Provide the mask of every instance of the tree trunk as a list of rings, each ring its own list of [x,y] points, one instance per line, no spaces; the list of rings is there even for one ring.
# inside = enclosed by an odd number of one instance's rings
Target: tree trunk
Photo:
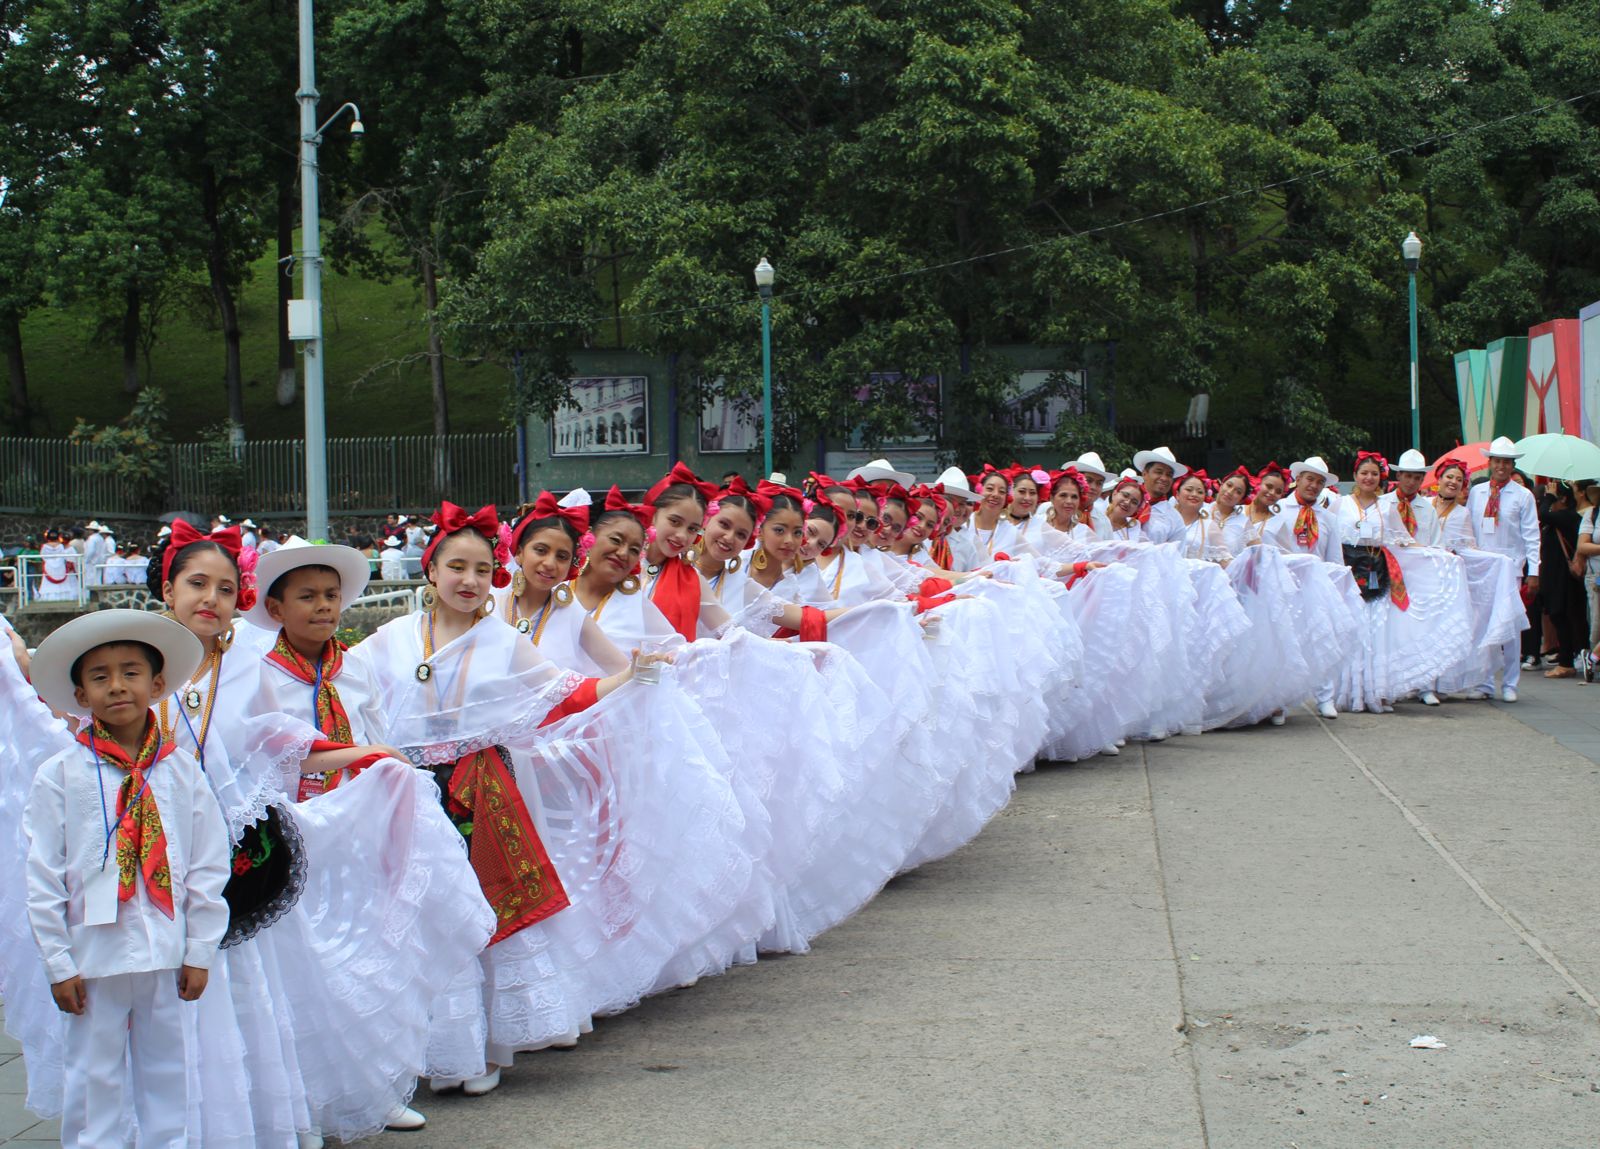
[[[137,394],[141,388],[139,366],[141,298],[137,286],[131,284],[126,290],[124,315],[121,335],[123,382],[124,391],[129,394]]]
[[[220,315],[225,345],[225,387],[228,399],[229,418],[236,427],[242,428],[245,420],[241,358],[241,335],[237,307],[228,277],[227,248],[220,217],[219,194],[214,171],[208,164],[202,167],[202,206],[209,235],[206,261],[212,293]]]
[[[278,356],[277,379],[275,398],[280,408],[294,405],[297,395],[298,369],[295,345],[289,337],[287,313],[289,301],[294,297],[294,286],[290,262],[293,257],[293,239],[295,200],[293,179],[291,171],[279,180],[277,210],[277,278],[278,300],[277,316]]]
[[[427,320],[427,341],[429,366],[432,385],[435,446],[435,488],[441,498],[450,488],[449,462],[446,438],[449,433],[448,407],[441,334],[437,316],[438,296],[436,270],[431,252],[425,249],[420,260]]]
[[[9,383],[9,421],[14,432],[21,435],[31,435],[31,413],[29,404],[26,371],[19,315],[14,309],[0,316],[0,341],[5,344]]]

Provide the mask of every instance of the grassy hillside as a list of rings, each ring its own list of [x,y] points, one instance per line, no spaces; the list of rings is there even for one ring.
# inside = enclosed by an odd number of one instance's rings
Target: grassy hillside
[[[328,435],[429,434],[433,422],[427,363],[420,357],[425,345],[420,288],[406,281],[384,283],[333,274],[330,268],[323,281]],[[32,400],[41,412],[35,423],[36,434],[65,436],[80,415],[92,423],[109,423],[127,413],[132,399],[122,391],[120,346],[95,340],[96,316],[84,308],[45,308],[32,313],[22,326]],[[204,317],[175,312],[161,325],[151,359],[150,381],[164,389],[169,397],[174,438],[185,441],[226,416],[221,332]],[[255,263],[240,302],[247,436],[256,439],[302,436],[303,412],[299,396],[291,408],[276,406],[275,260],[269,256]],[[446,361],[452,431],[484,431],[502,429],[507,373],[498,366],[469,367]],[[373,368],[392,360],[408,360],[398,367]]]

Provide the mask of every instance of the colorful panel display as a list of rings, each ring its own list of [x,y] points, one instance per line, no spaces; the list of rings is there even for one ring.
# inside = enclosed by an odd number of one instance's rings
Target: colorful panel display
[[[1492,410],[1494,416],[1485,428],[1485,439],[1503,435],[1515,440],[1524,436],[1524,403],[1528,340],[1524,337],[1508,337],[1490,342],[1486,349],[1487,374],[1486,381],[1486,411]]]
[[[1529,329],[1524,434],[1559,433],[1581,434],[1583,430],[1578,321],[1569,319],[1549,321]]]
[[[1493,437],[1487,429],[1493,426],[1493,405],[1487,401],[1488,383],[1487,352],[1479,348],[1457,353],[1454,358],[1462,443],[1474,443]]]
[[[1600,302],[1595,302],[1580,310],[1578,321],[1580,332],[1581,387],[1583,426],[1583,435],[1592,441],[1600,442]]]

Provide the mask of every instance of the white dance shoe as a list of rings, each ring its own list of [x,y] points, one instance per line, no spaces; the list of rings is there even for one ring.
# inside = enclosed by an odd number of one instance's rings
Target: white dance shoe
[[[386,1129],[392,1131],[413,1131],[423,1128],[426,1124],[426,1117],[418,1111],[407,1106],[401,1106],[391,1113],[386,1120]]]
[[[470,1096],[480,1096],[490,1093],[501,1085],[501,1069],[497,1067],[484,1075],[467,1079],[462,1085],[463,1093]]]
[[[1318,704],[1318,713],[1322,718],[1332,720],[1338,718],[1338,712],[1333,702],[1327,701]]]

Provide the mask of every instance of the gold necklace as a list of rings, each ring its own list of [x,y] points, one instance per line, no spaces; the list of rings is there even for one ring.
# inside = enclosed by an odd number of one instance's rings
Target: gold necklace
[[[191,679],[182,702],[188,710],[197,712],[202,709],[202,693],[192,684],[204,674],[210,684],[203,697],[203,713],[200,729],[196,739],[196,753],[202,760],[216,698],[220,691],[220,667],[223,651],[215,647],[202,665],[201,672]],[[175,744],[175,723],[168,717],[167,706],[170,699],[163,699],[158,710],[158,725],[162,739]]]

